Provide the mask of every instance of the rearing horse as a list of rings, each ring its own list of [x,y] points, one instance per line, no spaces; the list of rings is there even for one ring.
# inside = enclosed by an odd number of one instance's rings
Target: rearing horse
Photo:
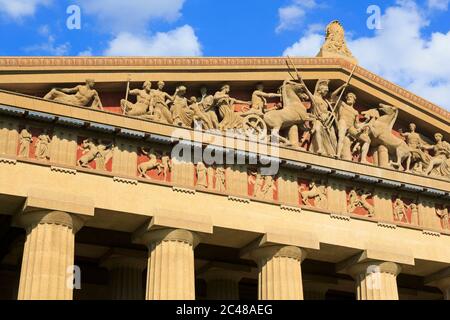
[[[280,136],[279,131],[285,128],[289,128],[295,125],[303,125],[305,121],[311,120],[306,108],[303,103],[301,95],[303,93],[303,88],[301,84],[289,80],[285,80],[281,89],[283,102],[283,109],[271,111],[264,115],[264,120],[271,131],[271,135],[288,145],[293,144],[287,139]]]
[[[384,104],[380,104],[379,109],[385,114],[370,121],[367,126],[369,127],[372,142],[372,146],[378,146],[383,145],[388,149],[389,153],[396,156],[396,162],[390,161],[390,164],[394,167],[396,167],[400,170],[404,170],[402,163],[405,160],[411,155],[411,150],[404,140],[396,136],[392,133],[393,127],[397,119],[399,111],[396,107]],[[365,117],[369,114],[373,114],[375,109],[370,110],[362,113]]]

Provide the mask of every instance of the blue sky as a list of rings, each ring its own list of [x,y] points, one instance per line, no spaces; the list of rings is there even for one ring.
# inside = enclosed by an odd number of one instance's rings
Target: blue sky
[[[449,0],[387,0],[383,1],[303,0],[132,0],[0,0],[1,55],[179,55],[202,56],[280,56],[284,54],[303,56],[312,56],[316,54],[323,40],[325,26],[334,19],[340,20],[346,30],[350,48],[362,66],[450,110],[450,46],[450,21]],[[69,5],[78,5],[81,11],[81,29],[69,30],[65,23],[69,16],[66,12]],[[367,21],[370,15],[366,12],[369,5],[376,5],[381,10],[380,31],[367,28]]]

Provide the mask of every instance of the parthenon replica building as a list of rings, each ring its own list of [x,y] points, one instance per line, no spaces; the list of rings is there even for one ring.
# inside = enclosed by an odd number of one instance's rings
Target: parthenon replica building
[[[361,67],[346,45],[343,27],[336,20],[328,26],[323,47],[316,57],[238,58],[100,57],[0,57],[0,299],[93,299],[304,300],[450,299],[450,113]]]

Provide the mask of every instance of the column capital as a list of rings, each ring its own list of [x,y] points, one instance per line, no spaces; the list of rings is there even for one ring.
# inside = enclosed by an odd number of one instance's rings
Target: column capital
[[[197,233],[190,231],[182,229],[162,228],[164,229],[153,229],[138,233],[133,236],[134,242],[143,244],[149,247],[153,244],[168,241],[182,242],[190,245],[194,248],[198,245],[200,241]]]
[[[284,257],[293,259],[297,260],[301,262],[305,259],[307,254],[305,250],[295,246],[271,245],[265,246],[254,249],[250,252],[250,257],[254,260],[258,261],[262,259],[270,259],[276,257]]]
[[[81,229],[85,222],[83,218],[75,214],[72,214],[61,211],[45,210],[34,210],[36,211],[22,212],[15,216],[13,221],[14,225],[25,228],[27,232],[34,227],[39,224],[46,224],[61,225],[73,229],[74,233],[78,232]]]
[[[401,272],[401,266],[398,264],[393,262],[375,261],[368,261],[364,262],[357,263],[346,268],[345,272],[354,278],[361,274],[381,273],[385,273],[390,274],[396,276]]]

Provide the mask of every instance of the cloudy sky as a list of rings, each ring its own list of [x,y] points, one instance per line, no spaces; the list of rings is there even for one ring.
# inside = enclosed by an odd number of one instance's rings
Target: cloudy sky
[[[320,48],[326,24],[335,19],[340,20],[346,29],[349,46],[362,66],[450,110],[450,0],[361,0],[355,1],[327,0],[147,0],[0,0],[1,55],[102,55],[195,56],[279,56],[288,54],[295,56],[314,56]],[[80,29],[69,29],[66,24],[74,5],[78,6],[81,14]],[[379,9],[381,19],[373,20],[373,13]]]

